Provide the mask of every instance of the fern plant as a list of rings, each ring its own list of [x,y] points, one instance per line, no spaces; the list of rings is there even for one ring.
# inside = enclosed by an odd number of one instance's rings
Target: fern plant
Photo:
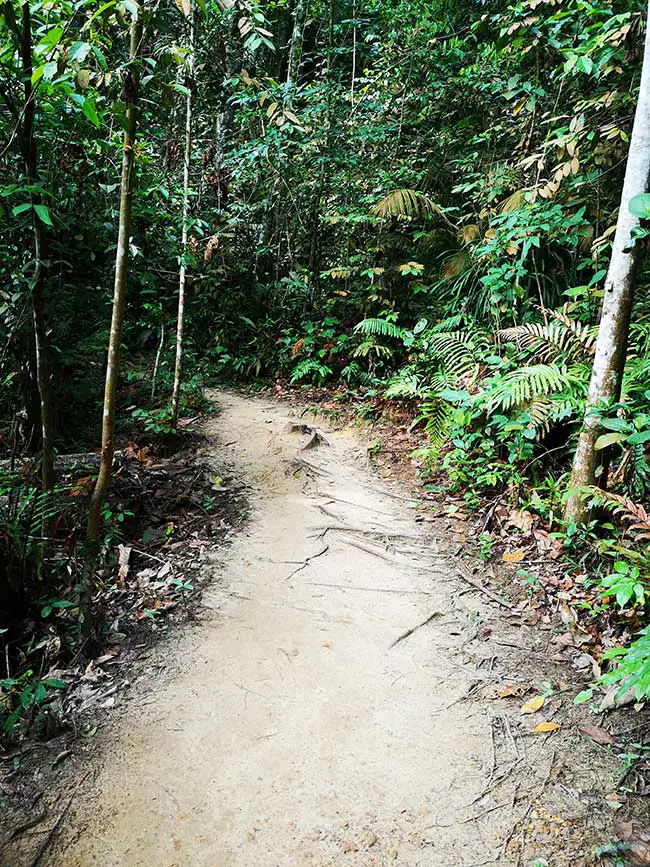
[[[332,369],[321,361],[315,358],[311,357],[302,360],[296,364],[291,374],[290,381],[293,384],[305,379],[311,379],[321,386],[332,374]]]

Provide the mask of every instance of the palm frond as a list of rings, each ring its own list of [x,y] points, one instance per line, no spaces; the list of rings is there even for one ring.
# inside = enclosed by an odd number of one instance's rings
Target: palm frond
[[[382,318],[366,318],[357,324],[354,328],[355,333],[359,333],[367,335],[375,335],[398,338],[402,338],[404,334],[404,330],[393,322]]]
[[[628,498],[594,487],[588,488],[595,499],[626,523],[630,531],[636,540],[645,542],[650,540],[650,516],[644,507]]]
[[[575,338],[584,348],[586,354],[593,356],[595,352],[597,336],[597,330],[590,326],[581,323],[569,316],[569,305],[565,304],[561,309],[544,309],[548,315],[564,325],[568,330],[572,332]]]
[[[420,219],[433,215],[440,216],[448,222],[448,218],[444,214],[439,206],[427,195],[417,190],[402,188],[390,192],[372,208],[371,214],[378,217],[399,216]]]
[[[463,322],[464,316],[463,312],[448,317],[434,324],[429,330],[434,333],[443,332],[449,332],[457,330]]]

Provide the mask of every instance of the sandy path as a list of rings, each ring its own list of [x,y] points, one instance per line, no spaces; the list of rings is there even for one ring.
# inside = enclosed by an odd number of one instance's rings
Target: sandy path
[[[121,723],[119,741],[107,746],[90,798],[85,798],[63,853],[49,863],[71,867],[287,867],[297,865],[386,865],[458,867],[490,863],[500,848],[499,836],[513,824],[508,808],[471,819],[495,801],[472,802],[485,786],[492,767],[490,720],[480,703],[459,701],[477,676],[475,667],[464,664],[451,597],[459,591],[448,561],[425,534],[398,492],[376,479],[366,466],[364,450],[349,432],[324,431],[329,444],[301,453],[306,437],[286,431],[290,409],[262,400],[218,393],[222,413],[209,430],[229,447],[212,447],[216,468],[224,458],[235,463],[252,489],[252,521],[215,566],[217,578],[205,601],[217,613],[179,644],[171,676],[139,706],[137,698]],[[393,647],[391,642],[434,612],[441,614]],[[293,472],[290,464],[297,455],[316,468]]]

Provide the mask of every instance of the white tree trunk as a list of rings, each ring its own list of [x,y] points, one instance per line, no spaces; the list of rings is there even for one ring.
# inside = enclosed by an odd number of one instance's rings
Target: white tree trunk
[[[649,10],[641,83],[630,144],[617,224],[606,282],[599,331],[583,426],[575,454],[565,515],[567,521],[578,522],[587,518],[587,508],[581,488],[596,484],[600,455],[594,447],[601,430],[599,411],[606,402],[619,400],[627,352],[630,319],[636,282],[636,275],[641,249],[639,242],[632,239],[632,232],[640,225],[640,219],[630,212],[630,201],[634,196],[647,192],[650,182],[650,7]]]
[[[189,191],[192,137],[192,90],[194,79],[195,47],[195,5],[191,3],[189,11],[189,23],[190,29],[187,85],[185,133],[185,144],[183,170],[183,203],[181,237],[181,257],[179,271],[179,289],[176,340],[175,372],[172,399],[172,411],[171,426],[176,429],[178,422],[181,384],[182,378],[186,282],[186,266],[185,259],[187,251],[189,208]]]

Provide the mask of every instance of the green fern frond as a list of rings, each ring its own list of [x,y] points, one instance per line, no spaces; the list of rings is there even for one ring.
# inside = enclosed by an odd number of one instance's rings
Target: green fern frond
[[[450,332],[455,331],[460,328],[465,317],[463,313],[459,313],[448,317],[434,324],[430,329],[430,333]]]
[[[377,356],[388,358],[394,354],[394,350],[392,348],[377,342],[371,336],[358,345],[352,353],[353,357],[367,357],[371,352],[375,352]]]
[[[408,372],[402,371],[392,378],[387,387],[385,393],[385,398],[404,398],[411,399],[424,397],[420,379],[415,372]]]
[[[561,311],[544,311],[557,320],[546,323],[528,323],[500,330],[497,335],[500,340],[510,343],[516,343],[519,347],[531,350],[540,362],[547,362],[558,359],[562,354],[571,358],[593,354],[595,346],[595,338],[591,328],[573,320]]]
[[[392,322],[382,318],[366,318],[357,324],[354,328],[355,333],[360,333],[366,335],[376,335],[397,338],[403,338],[404,334],[404,329]]]
[[[440,362],[445,372],[454,376],[456,381],[462,378],[476,379],[480,368],[481,357],[485,354],[486,336],[465,331],[452,331],[431,334],[427,339],[428,348],[433,358]]]
[[[565,399],[555,399],[552,397],[534,397],[530,402],[526,409],[531,419],[531,426],[536,429],[538,435],[543,436],[549,433],[554,424],[575,414],[576,410],[576,406],[571,400]]]
[[[451,424],[453,408],[447,401],[440,399],[435,399],[424,402],[421,407],[421,418],[426,421],[425,430],[430,442],[434,449],[439,449],[444,445],[448,437]]]
[[[314,358],[307,358],[299,362],[294,368],[291,374],[290,381],[292,384],[303,379],[308,377],[316,380],[322,384],[332,373],[331,368]]]
[[[487,406],[488,415],[498,410],[506,411],[515,407],[523,408],[535,399],[545,397],[559,391],[571,391],[576,383],[566,368],[551,364],[537,364],[516,369],[506,374],[488,389],[487,394],[488,399]]]

